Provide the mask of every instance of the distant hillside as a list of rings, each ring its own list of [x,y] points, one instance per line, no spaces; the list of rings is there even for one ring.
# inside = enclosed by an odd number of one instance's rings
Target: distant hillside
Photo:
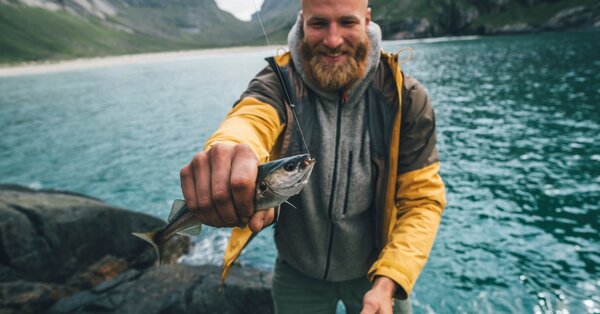
[[[228,13],[221,11],[212,0],[61,0],[52,1],[46,0],[9,1],[0,0],[0,63],[109,55],[145,52],[252,44],[259,28],[248,27],[250,23],[239,21]]]
[[[296,0],[265,0],[261,8],[260,15],[269,38],[271,41],[279,43],[286,43],[289,30],[296,20],[300,7],[300,1]],[[258,15],[255,13],[252,17],[252,22],[258,23]]]
[[[0,64],[27,61],[65,59],[72,58],[223,46],[265,44],[265,39],[258,25],[258,15],[254,15],[251,22],[242,22],[217,7],[213,0],[0,0]],[[373,20],[381,25],[385,39],[415,38],[453,35],[519,33],[580,28],[600,28],[600,3],[596,0],[372,0]],[[264,0],[260,15],[272,43],[285,43],[288,30],[295,20],[300,5],[298,0]]]
[[[595,0],[408,0],[379,0],[370,2],[373,20],[381,26],[385,39],[416,38],[453,35],[518,33],[581,28],[600,28],[600,2]],[[281,39],[295,19],[299,6],[299,0],[265,0],[261,12],[261,17],[268,31],[276,38]]]
[[[390,0],[374,2],[373,9],[373,19],[380,22],[386,38],[406,38],[454,35],[518,33],[585,28],[600,28],[600,3],[596,0],[436,0],[417,1],[411,0]]]

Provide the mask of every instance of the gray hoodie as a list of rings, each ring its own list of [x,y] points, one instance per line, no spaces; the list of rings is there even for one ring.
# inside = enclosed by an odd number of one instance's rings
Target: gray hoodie
[[[301,272],[311,277],[333,281],[341,281],[366,276],[368,269],[377,257],[374,235],[374,212],[373,197],[375,188],[371,158],[371,147],[364,95],[379,65],[380,55],[381,31],[374,22],[369,23],[368,33],[371,45],[365,77],[355,83],[347,92],[348,100],[344,102],[338,93],[321,91],[310,82],[303,70],[300,49],[302,38],[302,26],[298,20],[287,37],[295,69],[308,88],[310,97],[304,100],[304,106],[311,106],[314,113],[308,118],[300,112],[298,120],[313,119],[308,148],[317,161],[308,185],[299,195],[289,200],[297,209],[284,205],[279,218],[275,236],[279,257]]]

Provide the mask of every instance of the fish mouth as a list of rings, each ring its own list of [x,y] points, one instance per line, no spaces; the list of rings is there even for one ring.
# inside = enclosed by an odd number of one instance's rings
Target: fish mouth
[[[302,182],[305,183],[309,180],[308,179],[310,176],[314,167],[316,160],[316,159],[311,157],[307,157],[303,162],[303,166],[305,171],[304,174],[302,178]]]
[[[311,167],[313,166],[315,162],[315,158],[311,157],[306,158],[303,162],[304,169],[305,168]]]

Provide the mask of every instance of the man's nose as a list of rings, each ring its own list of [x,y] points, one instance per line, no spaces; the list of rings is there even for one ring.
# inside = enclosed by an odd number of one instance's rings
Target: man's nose
[[[337,48],[339,46],[343,43],[343,39],[340,32],[339,28],[335,23],[331,23],[328,28],[328,31],[326,36],[323,41],[323,44],[327,47],[333,49]]]

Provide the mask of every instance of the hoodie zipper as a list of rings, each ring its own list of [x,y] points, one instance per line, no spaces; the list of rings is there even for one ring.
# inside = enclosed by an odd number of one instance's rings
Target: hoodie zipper
[[[334,234],[333,213],[334,208],[333,208],[335,196],[335,189],[337,181],[338,163],[338,152],[340,141],[342,111],[344,104],[348,101],[348,97],[344,92],[340,98],[338,102],[337,116],[336,133],[335,154],[334,163],[333,176],[330,196],[329,203],[329,210],[328,215],[330,223],[330,230],[328,244],[327,256],[324,275],[322,280],[326,280],[329,273],[331,258],[333,239]]]
[[[347,212],[349,197],[350,185],[351,181],[350,181],[352,165],[353,161],[353,153],[354,152],[350,151],[348,160],[347,165],[346,181],[345,198],[343,210],[343,215],[346,216]]]

